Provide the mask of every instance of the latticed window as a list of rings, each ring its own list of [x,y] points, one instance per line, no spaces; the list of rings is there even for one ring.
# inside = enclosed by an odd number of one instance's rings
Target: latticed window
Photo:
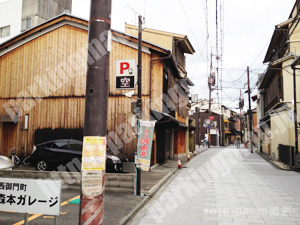
[[[1,27],[0,30],[0,39],[2,37],[6,37],[10,36],[10,26],[4,26],[6,27]]]

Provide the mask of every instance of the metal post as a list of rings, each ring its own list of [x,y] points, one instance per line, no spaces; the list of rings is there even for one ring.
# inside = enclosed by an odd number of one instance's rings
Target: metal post
[[[295,67],[297,63],[293,64],[292,63],[293,73],[293,80],[294,98],[294,123],[295,141],[294,157],[294,161],[292,162],[292,166],[297,166],[297,162],[298,146],[298,140],[297,123],[297,106],[296,89],[296,69]],[[299,56],[298,58],[294,62],[298,61],[299,60]]]
[[[250,140],[249,142],[250,152],[253,153],[253,142],[252,125],[252,118],[251,101],[250,84],[249,71],[249,67],[247,67],[247,71],[248,85],[248,94],[249,108],[248,112],[249,116],[249,124]]]
[[[54,225],[58,225],[58,216],[55,216],[54,221]]]
[[[25,217],[24,222],[25,225],[28,225],[28,213],[25,213]]]
[[[222,133],[223,128],[222,123],[222,119],[224,122],[223,115],[223,109],[222,105],[220,106],[221,108],[220,125],[219,124],[220,129],[219,131],[220,135],[220,146],[223,146],[223,131]]]
[[[138,126],[137,127],[137,140],[138,140],[140,129],[140,119],[142,119],[142,95],[141,91],[142,79],[142,16],[139,16],[138,19],[139,19],[138,32],[138,77],[138,91],[137,108],[138,106],[137,122]],[[141,173],[140,169],[136,168],[136,195],[139,196],[140,196],[141,184]]]
[[[85,115],[84,126],[84,136],[100,136],[105,137],[107,134],[107,114],[108,102],[109,76],[109,50],[108,48],[110,40],[111,18],[111,0],[91,0],[89,27],[88,38],[88,43],[94,43],[88,45],[88,65],[86,85]],[[90,197],[83,194],[81,189],[80,214],[80,224],[103,224],[104,200],[104,191],[98,196]],[[105,176],[105,171],[101,171],[101,178],[104,184]],[[105,49],[105,52],[97,53],[96,49],[100,49],[98,48]]]
[[[298,134],[297,129],[297,105],[296,88],[296,68],[294,68],[293,73],[293,80],[294,96],[294,121],[295,137],[295,154],[298,154],[298,137],[297,132]]]

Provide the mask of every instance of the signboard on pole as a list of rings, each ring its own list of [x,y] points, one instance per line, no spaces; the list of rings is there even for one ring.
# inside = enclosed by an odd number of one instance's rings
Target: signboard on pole
[[[137,168],[138,168],[144,171],[148,171],[150,170],[151,156],[152,146],[153,136],[155,124],[156,121],[146,121],[140,120],[140,132],[138,140],[137,149]]]
[[[106,166],[106,137],[94,136],[86,136],[83,141],[82,164],[82,193],[86,196],[90,197],[99,196],[103,193],[104,189],[104,175]]]
[[[61,199],[61,181],[55,180],[42,180],[26,179],[4,178],[0,178],[0,211],[5,211],[23,213],[43,214],[52,215],[60,215]]]
[[[135,86],[137,82],[137,67],[136,60],[117,60],[116,63],[116,89],[135,89]]]

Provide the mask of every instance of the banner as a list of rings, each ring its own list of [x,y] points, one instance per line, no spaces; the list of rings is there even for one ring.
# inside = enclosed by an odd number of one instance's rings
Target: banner
[[[137,149],[137,168],[138,168],[144,171],[148,171],[150,170],[151,156],[152,146],[153,136],[155,124],[156,121],[146,121],[140,120],[140,125],[139,123],[140,129],[140,133],[138,138]]]

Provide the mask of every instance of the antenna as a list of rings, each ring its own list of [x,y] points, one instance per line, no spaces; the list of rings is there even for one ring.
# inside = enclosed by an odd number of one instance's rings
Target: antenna
[[[134,9],[128,4],[126,4],[128,8],[129,7],[135,14],[134,16],[135,20],[134,22],[136,23],[133,25],[137,26],[137,15],[142,15],[142,14],[138,12]]]

